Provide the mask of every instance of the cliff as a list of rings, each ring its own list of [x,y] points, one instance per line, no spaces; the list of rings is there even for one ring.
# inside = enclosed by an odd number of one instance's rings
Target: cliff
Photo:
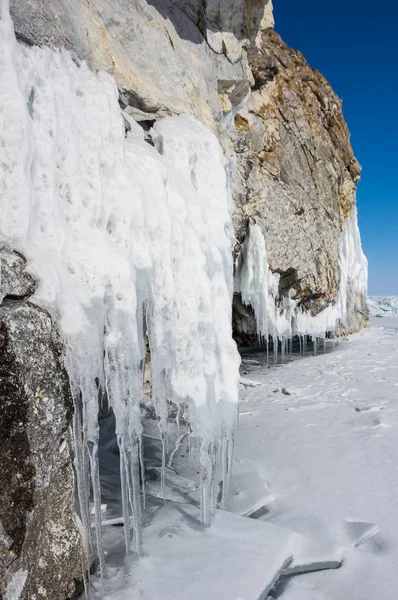
[[[104,70],[114,77],[118,86],[121,107],[147,130],[163,115],[190,113],[215,132],[219,138],[232,171],[232,185],[235,204],[236,254],[244,238],[249,221],[255,221],[263,232],[270,266],[273,272],[280,274],[280,294],[292,294],[313,315],[335,300],[339,286],[339,240],[345,221],[355,205],[356,184],[360,176],[360,167],[353,154],[340,100],[322,75],[308,65],[300,52],[290,49],[273,30],[272,2],[263,0],[237,0],[233,2],[196,0],[107,1],[76,0],[57,2],[30,0],[11,0],[11,10],[17,37],[22,43],[69,49],[78,59],[87,61],[94,70]],[[365,298],[350,298],[355,307],[345,325],[347,331],[355,331],[367,322]],[[238,298],[236,304],[238,330],[240,303]]]
[[[355,188],[361,171],[352,151],[340,101],[323,76],[309,66],[301,54],[288,48],[273,29],[272,0],[9,0],[18,45],[26,50],[20,63],[4,52],[0,59],[0,67],[5,71],[9,61],[21,76],[17,86],[12,68],[7,72],[3,108],[12,96],[11,82],[19,96],[7,125],[10,143],[24,147],[24,136],[32,136],[25,163],[37,152],[35,193],[38,197],[52,185],[67,208],[68,223],[59,221],[62,210],[39,203],[33,206],[41,255],[31,243],[32,227],[23,243],[20,233],[28,221],[20,194],[18,173],[20,152],[7,152],[7,144],[0,145],[7,166],[0,178],[5,200],[0,235],[2,267],[0,286],[0,369],[6,452],[11,467],[5,471],[0,528],[0,575],[6,587],[28,600],[38,594],[61,600],[73,594],[83,551],[73,503],[73,443],[70,433],[73,413],[68,378],[79,410],[88,379],[81,369],[94,342],[61,348],[57,319],[62,310],[80,312],[100,339],[111,321],[119,334],[98,343],[96,361],[102,364],[104,352],[109,360],[108,389],[112,389],[112,378],[121,366],[114,357],[126,360],[130,348],[116,345],[126,335],[130,306],[119,323],[114,302],[134,298],[138,288],[130,286],[121,252],[112,254],[115,245],[129,246],[132,231],[140,268],[149,269],[143,257],[145,244],[155,245],[163,234],[167,253],[149,248],[150,259],[162,276],[172,254],[180,270],[173,282],[181,291],[195,266],[198,286],[176,302],[178,316],[188,308],[202,317],[206,304],[207,316],[188,331],[197,345],[190,348],[183,328],[179,333],[181,376],[186,376],[184,401],[191,393],[190,370],[207,343],[212,349],[214,377],[195,369],[199,389],[219,377],[224,397],[235,395],[236,349],[228,342],[232,288],[228,198],[233,197],[235,280],[233,327],[236,340],[243,343],[265,333],[275,339],[298,335],[322,335],[335,331],[355,331],[367,323],[366,270],[356,221]],[[105,248],[95,283],[108,304],[105,322],[90,321],[94,295],[77,299],[59,284],[61,271],[46,269],[40,261],[50,249],[56,254],[72,223],[90,223],[102,209],[106,214],[106,230],[98,243],[98,222],[91,228],[93,247],[75,234],[80,246],[71,241],[61,276],[87,282],[92,250]],[[138,182],[141,212],[119,212],[97,196],[125,193]],[[84,461],[95,465],[95,427],[88,429],[75,412],[75,444],[83,446]],[[152,312],[166,313],[175,300],[165,278],[153,286]],[[161,224],[171,213],[161,212],[163,196],[150,204],[157,191],[182,200],[171,215],[177,233],[171,241]],[[172,377],[161,379],[171,361],[163,346],[151,364],[166,392]],[[139,326],[135,314],[131,338],[137,342],[127,367],[140,375]],[[32,45],[61,52],[59,61],[44,55],[35,63],[28,50]],[[82,136],[82,167],[69,157],[76,149],[70,131]],[[207,130],[189,118],[173,122],[164,116],[191,114],[216,135],[223,151]],[[98,375],[90,370],[91,412],[95,415]],[[21,253],[26,248],[37,261],[28,274]],[[83,189],[89,201],[73,207],[75,189]],[[111,159],[118,154],[124,159],[117,182]],[[53,531],[35,547],[34,531],[47,531],[49,522]],[[160,219],[154,224],[141,224],[148,209]],[[186,184],[183,190],[172,179],[179,168]],[[104,281],[115,283],[113,271],[120,276],[113,297]],[[104,70],[115,79],[117,91],[110,78],[92,76]],[[150,346],[156,350],[156,336],[149,327]],[[212,313],[212,302],[223,316],[223,323]],[[249,279],[253,266],[261,269],[258,277]],[[78,65],[89,65],[80,81]],[[81,98],[81,114],[75,114],[77,97]],[[114,97],[115,90],[124,120],[123,132],[119,108]],[[221,431],[226,417],[216,413]],[[76,351],[69,361],[64,358],[73,346]],[[219,346],[227,350],[225,362],[218,351]],[[140,436],[139,425],[133,425],[135,440]],[[37,132],[31,130],[29,117],[36,121]],[[200,214],[207,227],[195,225]],[[165,305],[156,307],[155,292]],[[50,103],[57,94],[65,101]],[[227,358],[235,369],[228,373]],[[6,28],[0,32],[6,42]]]

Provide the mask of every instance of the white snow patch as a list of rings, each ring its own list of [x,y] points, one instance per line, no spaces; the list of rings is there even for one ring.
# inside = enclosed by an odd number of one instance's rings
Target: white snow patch
[[[249,376],[263,383],[261,388],[241,388],[241,409],[249,413],[241,421],[236,440],[235,458],[242,464],[254,464],[266,480],[270,490],[276,497],[266,516],[267,521],[296,531],[313,541],[313,547],[294,548],[294,564],[343,559],[343,565],[339,569],[305,575],[292,579],[288,590],[303,587],[302,598],[381,600],[396,600],[398,585],[398,550],[396,530],[398,519],[398,471],[398,447],[397,443],[398,417],[397,389],[398,377],[398,322],[396,318],[374,318],[370,328],[341,342],[334,352],[305,358],[280,366],[268,368],[243,360],[243,365]],[[293,393],[289,396],[273,393],[283,388]],[[297,597],[285,591],[282,597]]]

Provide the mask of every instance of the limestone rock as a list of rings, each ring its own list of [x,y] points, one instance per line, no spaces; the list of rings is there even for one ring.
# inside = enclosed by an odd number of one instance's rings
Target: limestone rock
[[[248,28],[244,19],[264,20],[264,4],[270,5],[269,0],[246,0],[252,12],[246,10],[244,0],[234,0],[234,10],[230,11],[230,3],[218,1],[144,0],[63,0],[55,2],[40,2],[36,0],[11,0],[11,11],[18,39],[26,43],[68,48],[80,59],[85,60],[95,69],[107,71],[114,76],[119,88],[122,102],[146,113],[160,116],[164,114],[190,112],[215,131],[222,126],[222,110],[217,81],[240,81],[249,78],[246,60],[242,53],[241,37]]]
[[[57,333],[48,314],[29,302],[27,296],[32,290],[33,280],[24,270],[24,258],[4,248],[1,253],[2,263],[1,293],[4,299],[0,306],[0,450],[2,465],[0,473],[0,595],[17,590],[21,600],[43,599],[60,600],[71,597],[75,590],[75,582],[81,581],[82,557],[81,535],[74,507],[75,489],[69,433],[72,409],[68,380],[60,361],[61,348]]]

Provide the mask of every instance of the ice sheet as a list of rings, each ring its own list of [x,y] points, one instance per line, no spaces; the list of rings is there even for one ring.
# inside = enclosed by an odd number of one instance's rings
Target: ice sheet
[[[275,579],[292,555],[295,537],[291,532],[278,527],[217,510],[211,528],[203,529],[199,520],[199,511],[189,506],[166,505],[156,513],[151,524],[144,529],[144,543],[147,555],[131,564],[131,578],[119,582],[121,588],[107,596],[105,600],[136,600],[144,598],[155,600],[200,600],[210,600],[264,600]]]

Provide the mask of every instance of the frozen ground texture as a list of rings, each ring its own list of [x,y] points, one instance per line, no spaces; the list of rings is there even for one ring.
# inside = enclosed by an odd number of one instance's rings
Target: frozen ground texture
[[[398,521],[398,446],[397,442],[398,410],[398,319],[372,319],[372,328],[342,341],[333,353],[309,357],[270,369],[261,366],[261,357],[251,357],[242,364],[247,377],[262,383],[262,387],[242,389],[240,425],[237,441],[236,456],[239,463],[250,462],[258,468],[267,481],[276,499],[265,518],[272,523],[287,527],[310,537],[331,554],[340,550],[344,561],[341,569],[299,577],[293,580],[282,598],[300,600],[396,600],[398,585],[397,565],[398,561],[397,527]],[[354,547],[367,531],[375,531],[372,525],[380,527],[379,533],[358,547]]]
[[[370,316],[398,316],[398,296],[372,296],[367,299],[369,310]]]

